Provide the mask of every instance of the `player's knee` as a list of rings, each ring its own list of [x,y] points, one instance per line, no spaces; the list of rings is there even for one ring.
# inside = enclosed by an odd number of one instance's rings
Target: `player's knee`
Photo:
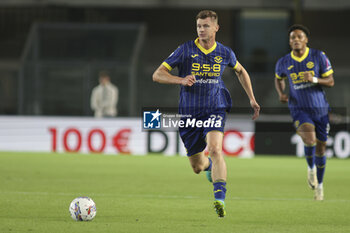
[[[213,158],[217,157],[221,155],[222,149],[220,147],[216,146],[209,146],[208,149],[209,155]]]
[[[302,139],[304,140],[303,141],[305,145],[310,146],[314,146],[316,143],[316,139],[311,137],[306,137]]]

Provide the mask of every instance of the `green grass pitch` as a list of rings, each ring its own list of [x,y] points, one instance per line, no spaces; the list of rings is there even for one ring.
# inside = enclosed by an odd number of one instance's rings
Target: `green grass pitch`
[[[317,202],[313,200],[313,192],[308,188],[306,180],[306,163],[303,159],[292,157],[257,157],[250,159],[226,158],[228,168],[227,215],[224,219],[219,219],[212,206],[213,200],[212,186],[206,179],[204,174],[196,175],[192,171],[186,157],[146,156],[120,156],[37,153],[12,153],[0,152],[0,233],[21,233],[25,232],[40,233],[77,233],[81,232],[164,233],[170,232],[183,233],[221,233],[226,232],[253,233],[279,233],[286,232],[295,233],[330,232],[335,233],[350,232],[350,160],[328,159],[325,178],[325,201]],[[97,216],[92,222],[76,222],[69,217],[68,208],[71,201],[77,196],[90,196],[97,205]]]

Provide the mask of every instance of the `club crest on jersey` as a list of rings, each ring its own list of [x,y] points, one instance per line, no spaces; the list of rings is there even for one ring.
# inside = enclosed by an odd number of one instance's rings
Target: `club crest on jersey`
[[[307,68],[312,69],[314,67],[314,63],[310,61],[311,62],[309,62],[306,64]]]
[[[214,59],[215,62],[220,63],[222,62],[223,58],[219,56],[216,56]]]

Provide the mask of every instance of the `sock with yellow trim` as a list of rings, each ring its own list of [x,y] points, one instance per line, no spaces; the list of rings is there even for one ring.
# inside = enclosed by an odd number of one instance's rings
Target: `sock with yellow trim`
[[[314,167],[315,163],[315,154],[316,146],[314,145],[310,146],[308,145],[304,145],[304,149],[305,155],[306,160],[309,167],[311,170]]]
[[[224,181],[218,181],[213,183],[214,189],[214,194],[215,200],[219,200],[223,201],[225,200],[226,188],[226,182]]]
[[[315,158],[316,156],[315,162],[317,170],[317,179],[319,184],[322,184],[325,171],[326,160],[326,156],[324,155],[316,155]]]

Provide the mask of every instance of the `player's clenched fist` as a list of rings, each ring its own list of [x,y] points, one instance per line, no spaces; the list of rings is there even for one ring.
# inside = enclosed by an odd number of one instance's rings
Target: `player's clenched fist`
[[[183,77],[182,85],[185,86],[192,86],[196,81],[196,79],[194,75],[187,75],[184,79]]]
[[[304,72],[303,79],[304,82],[313,82],[313,76],[311,72]]]

